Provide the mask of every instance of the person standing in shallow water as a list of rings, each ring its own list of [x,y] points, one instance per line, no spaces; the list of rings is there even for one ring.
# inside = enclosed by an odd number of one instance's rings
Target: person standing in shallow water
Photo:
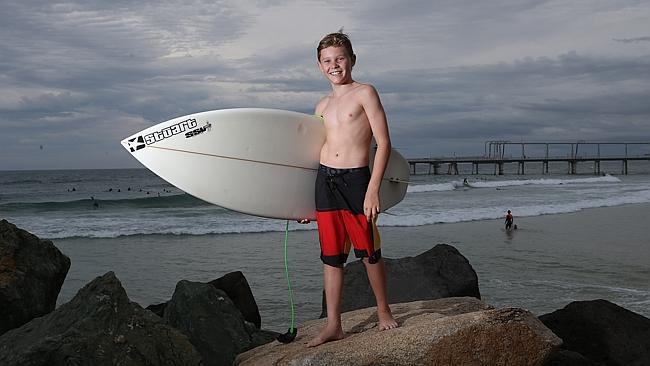
[[[381,256],[380,240],[376,226],[376,220],[380,211],[379,188],[389,158],[391,147],[386,116],[378,94],[372,85],[356,82],[352,77],[352,69],[357,61],[347,34],[337,32],[325,36],[319,43],[317,50],[318,67],[332,87],[332,92],[319,101],[315,109],[316,115],[322,117],[326,132],[326,140],[321,150],[316,185],[316,213],[323,266],[325,292],[327,308],[327,324],[316,337],[309,342],[308,346],[313,347],[331,341],[342,339],[344,335],[341,324],[341,301],[344,271],[343,267],[352,246],[357,257],[362,258],[377,302],[378,326],[381,331],[398,327],[389,307],[387,296],[387,281],[384,261]],[[373,136],[378,145],[371,175],[369,167],[369,152]]]
[[[514,219],[510,209],[509,211],[508,209],[507,214],[505,217],[505,229],[508,230],[512,229],[513,221]]]

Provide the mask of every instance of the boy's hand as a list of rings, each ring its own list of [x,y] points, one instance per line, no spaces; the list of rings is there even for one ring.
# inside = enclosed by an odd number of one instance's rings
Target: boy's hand
[[[364,201],[364,213],[368,221],[375,220],[380,211],[380,207],[379,196],[378,192],[372,193],[367,191]]]

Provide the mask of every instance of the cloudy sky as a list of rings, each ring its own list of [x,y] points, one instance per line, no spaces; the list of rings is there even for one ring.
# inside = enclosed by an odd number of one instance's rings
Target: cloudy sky
[[[387,112],[393,143],[405,156],[483,154],[485,140],[536,141],[650,141],[650,1],[495,0],[491,1],[444,0],[392,1],[386,0],[326,1],[120,1],[1,1],[0,23],[0,170],[24,169],[115,168],[142,166],[121,147],[119,140],[158,122],[199,111],[237,107],[270,107],[312,113],[316,101],[330,89],[316,68],[315,47],[322,36],[343,27],[352,39],[358,59],[354,72],[355,79],[376,85]]]

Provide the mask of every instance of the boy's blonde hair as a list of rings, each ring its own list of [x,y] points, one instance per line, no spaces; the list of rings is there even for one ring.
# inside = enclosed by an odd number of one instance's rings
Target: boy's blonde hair
[[[341,31],[335,33],[331,33],[322,38],[317,48],[317,58],[320,62],[320,54],[322,50],[328,47],[344,47],[354,63],[356,56],[353,51],[351,42],[348,35],[344,34],[341,29]]]

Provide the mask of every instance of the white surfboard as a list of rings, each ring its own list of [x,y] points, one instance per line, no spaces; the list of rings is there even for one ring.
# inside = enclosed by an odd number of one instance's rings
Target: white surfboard
[[[314,186],[321,148],[325,140],[325,131],[321,120],[313,115],[275,109],[242,108],[210,111],[175,118],[148,128],[123,140],[122,145],[145,166],[163,179],[182,190],[198,198],[225,208],[247,214],[271,218],[290,219],[315,218],[314,195]],[[392,150],[380,191],[380,203],[383,211],[402,201],[406,192],[410,169],[405,159],[397,151]],[[371,167],[375,151],[371,151]]]

